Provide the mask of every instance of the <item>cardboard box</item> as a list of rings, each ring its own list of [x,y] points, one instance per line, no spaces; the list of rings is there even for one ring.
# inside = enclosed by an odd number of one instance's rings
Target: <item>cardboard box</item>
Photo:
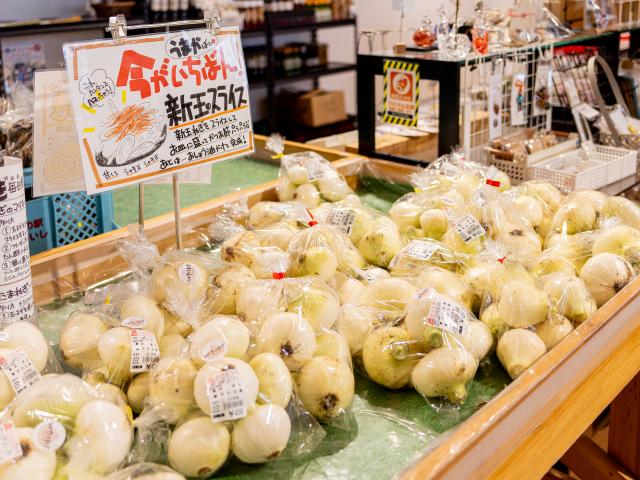
[[[316,90],[300,95],[296,103],[295,118],[301,123],[307,126],[314,127],[318,127],[346,120],[347,118],[345,107],[344,93],[340,91],[331,91]]]

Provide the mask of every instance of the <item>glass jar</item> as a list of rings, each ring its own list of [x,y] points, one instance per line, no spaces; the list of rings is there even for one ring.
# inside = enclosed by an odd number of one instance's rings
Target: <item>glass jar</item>
[[[433,24],[425,14],[421,26],[415,31],[413,36],[413,40],[416,46],[421,47],[431,47],[435,43],[436,39],[435,30]]]

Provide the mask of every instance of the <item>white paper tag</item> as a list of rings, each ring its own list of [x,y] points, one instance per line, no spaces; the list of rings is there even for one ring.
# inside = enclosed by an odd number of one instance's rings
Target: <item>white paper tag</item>
[[[216,375],[208,378],[207,383],[207,394],[211,409],[211,418],[214,423],[225,421],[237,420],[246,416],[247,412],[246,398],[244,394],[245,388],[238,371],[232,368],[222,371]]]
[[[588,104],[583,102],[572,109],[579,113],[587,119],[587,120],[592,121],[596,119],[600,115],[599,111],[594,108]]]
[[[420,239],[412,241],[405,247],[403,253],[407,256],[419,260],[428,260],[439,247],[436,243],[424,240],[418,240]]]
[[[352,232],[355,220],[355,215],[352,211],[341,209],[333,209],[327,217],[327,223],[328,223],[336,227],[342,234],[348,235]]]
[[[500,136],[502,133],[502,70],[496,67],[490,78],[489,103],[489,139],[493,139]]]
[[[0,367],[8,378],[16,394],[18,394],[32,385],[41,380],[41,376],[22,348],[18,348],[6,357],[0,355]]]
[[[626,135],[630,133],[629,128],[629,119],[626,117],[621,108],[619,107],[610,112],[610,117],[618,133],[622,135]]]
[[[133,374],[151,370],[158,363],[160,354],[159,347],[155,335],[149,331],[141,329],[132,329],[130,333],[131,349],[131,357],[130,370]]]
[[[186,284],[190,284],[194,283],[197,279],[198,271],[195,265],[187,262],[180,265],[177,272],[179,278],[182,282]]]
[[[206,362],[211,361],[224,357],[226,354],[228,347],[226,340],[220,341],[213,341],[209,343],[201,350],[200,354],[200,358]]]
[[[572,107],[578,106],[581,102],[578,92],[577,86],[572,76],[568,75],[565,75],[561,77],[569,106]]]
[[[511,126],[518,126],[526,124],[526,75],[523,73],[518,73],[513,75],[511,93],[511,106],[510,110],[511,116]]]
[[[464,335],[467,327],[467,314],[464,308],[456,304],[445,299],[441,296],[438,296],[432,301],[427,318],[427,324],[455,334]]]
[[[470,214],[466,214],[454,227],[456,232],[466,245],[467,244],[473,241],[486,233],[484,229],[474,216]]]
[[[36,448],[44,452],[54,452],[64,444],[66,437],[66,430],[62,424],[56,421],[44,421],[36,426],[32,435],[32,440]]]
[[[320,160],[316,158],[309,158],[304,162],[304,166],[307,171],[308,182],[312,182],[318,180],[326,176],[326,168],[324,164]]]
[[[146,325],[146,319],[142,317],[129,317],[122,320],[121,324],[126,327],[134,329],[143,329]]]
[[[23,454],[19,439],[13,421],[8,420],[0,423],[0,465],[15,459],[21,458]]]
[[[427,287],[420,290],[414,294],[413,298],[418,301],[429,301],[433,300],[437,293],[435,289],[428,287]]]

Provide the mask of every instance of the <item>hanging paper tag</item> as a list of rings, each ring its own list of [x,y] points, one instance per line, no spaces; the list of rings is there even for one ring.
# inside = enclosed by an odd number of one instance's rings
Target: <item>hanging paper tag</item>
[[[502,135],[502,71],[496,64],[495,69],[490,78],[489,95],[489,139],[493,139]]]
[[[213,341],[207,344],[202,350],[200,354],[200,358],[206,362],[211,361],[224,357],[226,354],[228,345],[225,339],[220,341]]]
[[[134,329],[143,329],[146,325],[146,319],[142,317],[129,317],[122,320],[121,324],[126,327]]]
[[[522,73],[513,74],[512,80],[511,95],[511,106],[510,110],[511,122],[511,126],[518,126],[526,124],[526,74]]]
[[[571,107],[575,107],[582,103],[579,96],[577,86],[572,76],[568,75],[564,75],[562,78],[563,85],[569,106]]]
[[[443,296],[438,296],[432,301],[427,318],[427,324],[455,334],[464,335],[467,327],[467,314],[464,308],[453,302],[446,300]]]
[[[36,426],[32,435],[32,440],[36,448],[44,452],[54,452],[64,444],[66,437],[66,430],[62,424],[56,421],[44,421]]]
[[[131,351],[131,355],[130,372],[137,373],[148,371],[152,369],[158,363],[160,355],[159,347],[155,336],[152,332],[140,329],[134,329],[130,331]]]
[[[41,380],[41,376],[22,348],[18,348],[7,356],[0,356],[0,367],[9,380],[16,394],[18,394],[32,385]]]
[[[315,181],[325,177],[327,173],[325,165],[317,158],[312,157],[306,159],[303,163],[304,168],[307,170],[307,177],[309,182]]]
[[[180,265],[178,269],[178,276],[181,281],[186,284],[192,284],[197,280],[198,270],[194,264],[186,262]]]
[[[21,458],[23,454],[19,439],[13,421],[8,420],[0,423],[0,465],[15,459]]]
[[[466,245],[468,244],[486,233],[484,229],[474,216],[470,214],[466,214],[455,226],[454,228],[456,232]]]
[[[534,91],[533,114],[535,116],[545,115],[551,107],[550,99],[551,77],[551,71],[549,63],[545,61],[538,62],[536,75],[534,83]]]
[[[415,259],[424,261],[429,259],[435,252],[439,247],[436,243],[424,240],[413,240],[405,247],[403,253],[407,256]]]
[[[208,378],[207,383],[207,394],[211,409],[211,418],[214,423],[225,421],[237,420],[246,416],[247,412],[246,398],[244,394],[244,386],[239,373],[236,369],[228,369],[220,372],[216,375]]]
[[[355,220],[355,213],[351,211],[347,210],[339,209],[334,209],[327,215],[327,223],[328,223],[334,226],[342,233],[346,235],[350,235],[353,229],[354,224]]]

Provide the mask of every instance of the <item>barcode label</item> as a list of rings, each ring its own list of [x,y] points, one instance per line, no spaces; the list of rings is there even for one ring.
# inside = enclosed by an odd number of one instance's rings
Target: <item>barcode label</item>
[[[134,329],[143,329],[146,325],[146,319],[142,317],[129,317],[122,320],[121,324],[126,327]]]
[[[148,371],[155,367],[159,360],[160,354],[159,347],[155,335],[150,331],[139,329],[132,329],[130,333],[131,347],[131,355],[130,372],[137,373]]]
[[[22,348],[18,348],[6,356],[0,356],[0,367],[8,378],[16,394],[18,394],[32,385],[41,380],[41,376]]]
[[[467,314],[464,308],[439,296],[432,300],[427,319],[427,324],[455,334],[464,335],[467,325]]]
[[[214,423],[235,420],[245,417],[247,414],[247,409],[244,384],[240,377],[239,372],[235,369],[231,368],[220,372],[214,376],[208,378],[207,383],[207,394],[211,409],[211,418]]]
[[[200,358],[206,362],[211,361],[224,357],[227,351],[228,346],[226,340],[220,341],[213,341],[209,343],[204,347],[200,353]]]
[[[428,260],[435,252],[439,247],[438,245],[432,242],[424,240],[413,240],[405,247],[403,253],[407,256],[419,260]]]
[[[350,235],[352,231],[355,221],[355,215],[352,211],[341,209],[333,209],[329,214],[327,218],[327,222],[335,227],[342,233],[346,235]]]
[[[180,265],[178,269],[178,277],[183,283],[190,284],[197,280],[198,271],[195,265],[187,262]]]
[[[454,227],[456,232],[463,241],[466,244],[478,238],[486,233],[484,229],[474,216],[470,214],[466,214]]]
[[[304,162],[304,166],[307,171],[308,182],[312,182],[318,180],[326,176],[326,172],[325,167],[322,162],[315,158],[309,158]]]
[[[38,424],[33,431],[32,438],[34,445],[40,450],[46,452],[54,452],[64,444],[66,437],[66,431],[63,425],[56,421],[49,420]]]
[[[15,459],[21,458],[23,454],[19,439],[13,421],[8,420],[0,423],[0,465]]]

